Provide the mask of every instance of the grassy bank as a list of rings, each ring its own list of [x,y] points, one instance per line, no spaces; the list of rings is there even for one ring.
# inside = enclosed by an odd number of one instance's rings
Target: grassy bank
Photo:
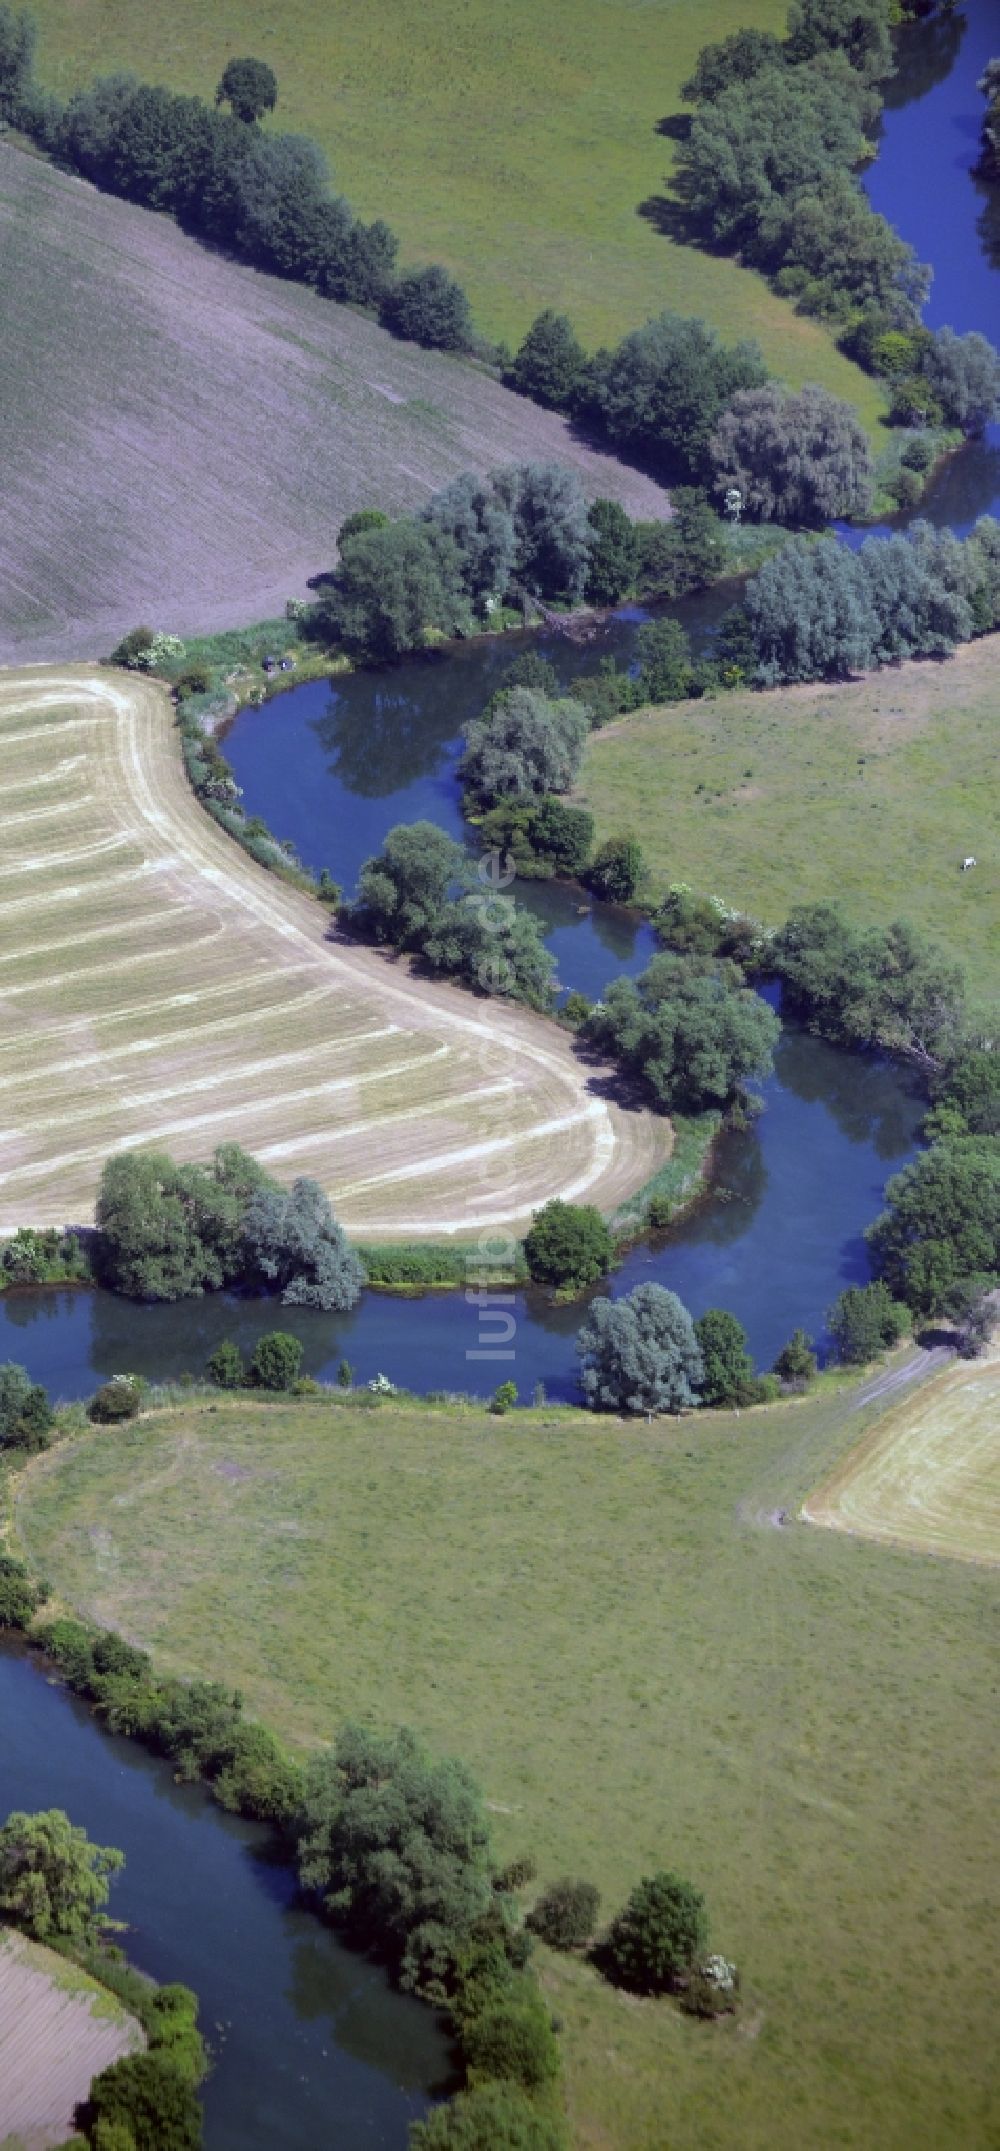
[[[610,1991],[583,1965],[547,1958],[543,1972],[562,2016],[575,2140],[588,2151],[801,2151],[801,2145],[986,2146],[991,2126],[986,2061],[995,2013],[986,1913],[992,1664],[984,1619],[996,1579],[962,1563],[935,1562],[804,1527],[772,1528],[875,1419],[841,1378],[799,1405],[628,1427],[551,1407],[498,1421],[477,1409],[220,1400],[154,1416],[123,1433],[90,1432],[29,1467],[17,1514],[22,1543],[64,1599],[152,1647],[162,1668],[211,1674],[245,1690],[250,1708],[301,1747],[326,1738],[344,1714],[414,1723],[438,1749],[461,1753],[485,1785],[502,1854],[534,1853],[543,1879],[576,1871],[598,1882],[609,1911],[643,1869],[674,1864],[707,1889],[716,1941],[743,1964],[749,1999],[742,2031],[714,2031]]]
[[[903,914],[947,946],[965,963],[974,993],[995,991],[1000,951],[1000,816],[995,785],[996,674],[1000,637],[964,646],[950,660],[909,663],[846,686],[817,685],[637,711],[594,734],[587,744],[578,797],[595,815],[598,839],[626,828],[638,835],[650,867],[653,897],[681,879],[776,925],[798,901],[837,899],[856,921],[884,922]],[[960,872],[962,858],[971,852],[980,862],[975,872]]]

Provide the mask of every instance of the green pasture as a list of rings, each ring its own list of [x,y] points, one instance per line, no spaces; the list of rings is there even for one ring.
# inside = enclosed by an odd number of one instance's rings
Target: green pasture
[[[853,401],[872,430],[884,405],[877,386],[837,352],[829,335],[771,294],[761,277],[669,239],[640,205],[662,199],[676,144],[658,128],[681,109],[679,90],[704,42],[747,24],[782,30],[787,0],[557,0],[507,0],[344,0],[335,8],[293,0],[277,11],[265,0],[223,0],[212,10],[193,0],[156,10],[132,0],[32,0],[41,31],[41,75],[64,95],[95,73],[124,68],[210,98],[228,56],[250,52],[267,60],[279,78],[279,104],[272,124],[307,133],[324,146],[338,186],[365,216],[383,215],[400,237],[404,262],[441,260],[462,280],[482,330],[516,343],[543,305],[569,312],[586,344],[610,343],[666,306],[705,317],[728,336],[756,335],[774,372],[796,383],[813,379]]]
[[[966,646],[948,660],[906,664],[853,684],[739,694],[639,711],[590,736],[578,793],[596,817],[598,839],[625,829],[638,836],[650,868],[650,897],[681,879],[776,926],[796,902],[837,900],[857,923],[908,917],[963,961],[973,993],[995,997],[1000,969],[1000,807],[995,780],[998,637]],[[974,872],[962,873],[961,860],[971,853],[979,862]]]
[[[464,1756],[484,1786],[502,1855],[534,1854],[540,1881],[575,1872],[597,1881],[609,1913],[641,1872],[674,1865],[707,1891],[715,1943],[741,1963],[747,2004],[737,2027],[690,2024],[670,2006],[617,1995],[585,1963],[546,1957],[541,1968],[562,2022],[574,2143],[586,2151],[872,2151],[975,2151],[996,2141],[989,2075],[996,2020],[996,1957],[990,1934],[995,1575],[966,1565],[883,1549],[797,1523],[777,1524],[874,1420],[854,1383],[834,1378],[805,1401],[745,1413],[626,1425],[569,1410],[522,1411],[500,1420],[472,1408],[201,1398],[123,1429],[82,1434],[30,1467],[16,1516],[21,1539],[60,1597],[153,1648],[158,1665],[221,1678],[300,1748],[329,1738],[344,1715],[414,1724],[436,1748]]]

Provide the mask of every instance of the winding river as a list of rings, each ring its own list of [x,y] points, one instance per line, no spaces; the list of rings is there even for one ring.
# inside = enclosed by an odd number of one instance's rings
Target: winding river
[[[0,1651],[0,1810],[62,1804],[100,1840],[124,1847],[129,1865],[115,1886],[114,1912],[129,1922],[129,1954],[160,1979],[186,1979],[198,1989],[216,2064],[204,2090],[208,2151],[312,2151],[320,2143],[403,2151],[408,2121],[446,2077],[448,2055],[430,2013],[401,1999],[295,1904],[288,1870],[268,1864],[261,1832],[224,1817],[131,1744],[109,1738],[16,1651]],[[913,1154],[921,1104],[904,1075],[875,1060],[852,1059],[786,1028],[757,1127],[721,1142],[713,1192],[675,1232],[633,1249],[610,1287],[616,1294],[651,1276],[675,1288],[695,1311],[719,1303],[739,1314],[764,1365],[798,1322],[821,1336],[824,1309],[841,1286],[868,1274],[862,1230],[877,1210],[886,1176]],[[348,885],[394,821],[425,816],[461,835],[455,767],[459,726],[480,709],[511,653],[511,644],[470,646],[442,662],[300,690],[238,720],[226,744],[249,808]],[[1000,197],[971,180],[982,107],[974,83],[999,39],[995,7],[973,0],[961,18],[907,32],[886,109],[880,157],[865,180],[871,197],[937,270],[926,318],[1000,337]],[[476,1347],[475,1314],[458,1295],[409,1301],[371,1294],[349,1318],[282,1310],[281,1322],[302,1336],[309,1372],[329,1375],[345,1353],[363,1380],[380,1371],[414,1388],[487,1389],[512,1374],[526,1400],[540,1381],[552,1397],[572,1395],[575,1308],[555,1310],[529,1293],[516,1296],[515,1362],[486,1370],[465,1355]],[[164,1377],[195,1372],[223,1334],[247,1343],[276,1320],[273,1304],[217,1298],[176,1308],[135,1308],[104,1293],[30,1292],[0,1299],[0,1357],[20,1360],[58,1396],[77,1396],[122,1367]],[[562,983],[596,995],[611,975],[641,969],[652,948],[647,928],[609,907],[587,907],[569,890],[538,884],[523,892],[544,919]],[[964,451],[941,472],[921,512],[960,531],[1000,502],[1000,431]],[[547,649],[564,681],[609,653],[627,659],[637,626],[634,612],[581,652],[560,639]],[[682,608],[696,637],[708,632],[723,593]]]

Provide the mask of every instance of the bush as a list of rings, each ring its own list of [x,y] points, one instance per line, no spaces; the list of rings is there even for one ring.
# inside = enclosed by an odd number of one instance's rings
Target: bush
[[[44,1587],[34,1583],[25,1564],[7,1553],[0,1553],[0,1629],[24,1630],[28,1628],[36,1611],[47,1595]]]
[[[525,1981],[522,2000],[503,2001],[487,2009],[466,2028],[461,2042],[472,2082],[486,2078],[510,2079],[530,2091],[549,2083],[559,2074],[560,2056],[550,2020],[540,1996]]]
[[[695,1321],[695,1333],[702,1356],[704,1369],[700,1387],[702,1405],[721,1408],[747,1405],[757,1401],[757,1381],[752,1360],[747,1349],[747,1333],[734,1315],[724,1310],[710,1309]]]
[[[671,1991],[703,1951],[707,1940],[708,1924],[704,1897],[696,1888],[671,1871],[661,1871],[639,1882],[610,1928],[601,1952],[604,1965],[616,1982],[642,1993]]]
[[[409,2138],[410,2151],[566,2151],[566,2134],[560,2119],[540,2111],[530,2098],[512,2082],[488,2082],[461,2093],[446,2104],[438,2106],[422,2121],[412,2125]]]
[[[814,1379],[817,1372],[817,1361],[811,1340],[801,1327],[795,1329],[789,1341],[782,1349],[775,1360],[773,1371],[783,1382],[794,1385],[805,1386]]]
[[[0,1365],[0,1449],[22,1450],[29,1455],[46,1446],[49,1432],[55,1420],[44,1386],[32,1383],[26,1369],[16,1363],[9,1362]]]
[[[548,407],[565,410],[572,402],[585,365],[585,354],[568,320],[551,310],[546,310],[537,317],[523,340],[509,373],[510,384],[519,392]]]
[[[639,841],[630,836],[618,836],[607,839],[599,848],[585,878],[588,887],[604,900],[629,904],[636,896],[646,870]]]
[[[239,1348],[232,1340],[226,1339],[219,1344],[208,1360],[207,1369],[210,1380],[218,1387],[231,1390],[239,1388],[244,1384],[246,1373],[243,1357]]]
[[[111,2065],[93,2080],[86,2108],[88,2131],[114,2127],[129,2130],[136,2151],[199,2151],[202,2141],[202,2117],[195,2091],[189,2079],[166,2055],[151,2052],[129,2056]]]
[[[553,1199],[535,1215],[524,1244],[529,1272],[533,1280],[557,1288],[579,1289],[596,1281],[609,1270],[613,1254],[613,1244],[608,1226],[598,1210],[590,1205],[577,1205]]]
[[[277,1331],[263,1335],[257,1342],[250,1365],[250,1380],[253,1385],[275,1392],[290,1391],[299,1377],[303,1355],[303,1346],[297,1338],[288,1333]]]
[[[907,1309],[894,1300],[883,1281],[876,1281],[863,1287],[850,1287],[840,1294],[827,1314],[827,1323],[835,1342],[839,1359],[847,1365],[863,1365],[879,1357],[884,1350],[898,1342],[909,1326]]]
[[[583,1880],[566,1878],[551,1885],[541,1894],[527,1916],[526,1926],[551,1947],[561,1950],[569,1950],[582,1947],[589,1942],[595,1929],[600,1900],[599,1892],[595,1886]]]
[[[493,1414],[499,1416],[505,1415],[507,1411],[516,1406],[518,1394],[516,1384],[511,1380],[498,1385],[490,1404],[490,1409]]]
[[[140,1410],[145,1385],[139,1376],[122,1374],[114,1376],[97,1390],[88,1405],[88,1415],[93,1422],[100,1424],[115,1424],[136,1418]]]
[[[405,274],[386,294],[381,307],[381,320],[395,335],[410,339],[426,347],[455,351],[467,349],[473,338],[472,321],[467,297],[454,278],[439,264]]]

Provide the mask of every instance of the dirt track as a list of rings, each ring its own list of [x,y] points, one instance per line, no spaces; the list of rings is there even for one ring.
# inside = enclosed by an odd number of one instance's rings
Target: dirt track
[[[413,977],[406,965],[326,938],[327,913],[252,863],[207,817],[186,786],[166,691],[134,676],[82,667],[6,674],[0,678],[0,783],[4,841],[0,861],[0,1229],[88,1219],[104,1158],[116,1149],[161,1146],[180,1158],[205,1157],[222,1141],[239,1140],[285,1181],[304,1171],[322,1182],[346,1225],[372,1239],[475,1234],[486,1226],[525,1226],[533,1209],[554,1194],[594,1201],[608,1213],[656,1171],[670,1148],[664,1120],[608,1104],[560,1029],[526,1011]]]

